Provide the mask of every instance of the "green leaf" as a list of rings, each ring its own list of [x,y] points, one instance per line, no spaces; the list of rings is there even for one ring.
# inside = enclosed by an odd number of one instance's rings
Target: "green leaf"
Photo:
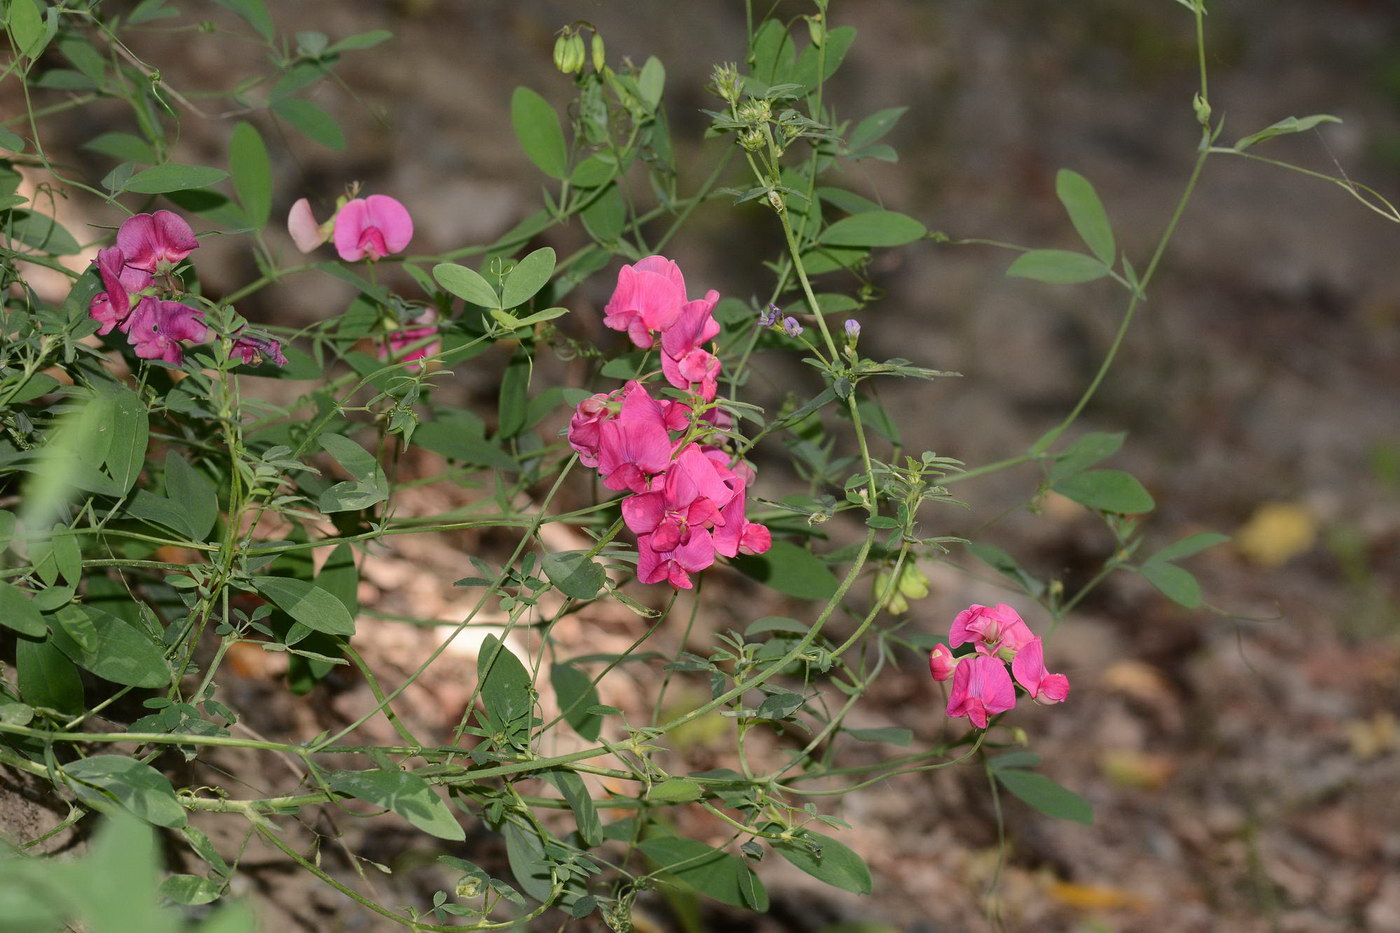
[[[844,729],[846,733],[860,741],[886,743],[902,747],[908,747],[912,742],[913,735],[911,729],[899,727],[882,727],[878,728],[858,729]]]
[[[532,369],[532,357],[523,345],[513,355],[502,378],[498,402],[499,410],[499,435],[503,438],[513,437],[524,428],[528,399],[528,390]]]
[[[1067,212],[1075,229],[1094,255],[1109,267],[1114,263],[1116,255],[1114,235],[1105,210],[1091,183],[1082,175],[1067,169],[1061,169],[1057,175],[1056,186],[1057,195]]]
[[[1264,129],[1241,139],[1235,144],[1234,149],[1241,152],[1256,144],[1278,136],[1299,133],[1312,129],[1322,123],[1342,123],[1341,118],[1328,114],[1318,114],[1300,118],[1291,116],[1279,121]]]
[[[655,111],[659,104],[663,95],[666,77],[665,70],[662,62],[653,56],[649,56],[638,74],[637,84],[642,100],[650,111]]]
[[[488,308],[501,307],[500,300],[491,284],[482,276],[474,270],[462,265],[451,263],[442,263],[435,266],[432,271],[434,279],[450,293],[473,304]]]
[[[1110,433],[1096,432],[1081,436],[1067,449],[1055,457],[1049,473],[1049,480],[1053,483],[1079,472],[1113,455],[1121,448],[1126,436],[1125,432]]]
[[[645,857],[672,877],[697,891],[723,903],[738,907],[766,911],[768,904],[767,894],[762,883],[739,858],[692,839],[673,836],[661,836],[641,841],[639,847]]]
[[[7,215],[0,215],[0,234],[40,251],[54,255],[72,255],[80,252],[81,247],[70,233],[49,216],[25,209],[11,210]]]
[[[478,660],[478,675],[480,682],[482,699],[487,713],[495,725],[508,734],[529,726],[534,704],[534,695],[530,674],[518,658],[494,636],[486,635]]]
[[[274,36],[273,24],[263,0],[214,0],[219,4],[235,12],[253,27],[258,34],[265,40],[271,41]]]
[[[107,418],[112,434],[110,445],[103,461],[115,484],[117,495],[123,495],[131,489],[143,469],[149,436],[149,416],[145,405],[137,394],[120,383],[102,383],[94,385],[99,397],[105,399],[110,407]]]
[[[787,541],[774,541],[769,551],[762,555],[737,557],[733,563],[740,571],[782,593],[802,599],[823,600],[830,598],[839,586],[839,581],[823,561],[809,551]]]
[[[653,785],[647,795],[647,799],[667,803],[680,803],[689,802],[701,799],[704,795],[704,788],[694,781],[679,777],[671,777],[657,784]]]
[[[40,641],[20,637],[16,642],[16,663],[20,693],[25,702],[36,707],[45,707],[70,715],[78,713],[84,707],[84,692],[81,677],[75,665],[48,639]]]
[[[43,617],[38,610],[20,590],[7,582],[0,581],[0,623],[7,627],[24,635],[39,639],[45,638],[48,628]]]
[[[17,153],[23,152],[25,148],[25,141],[20,135],[0,125],[0,149],[6,150]]]
[[[1110,270],[1103,262],[1089,255],[1065,250],[1030,250],[1017,258],[1007,270],[1006,276],[1022,277],[1053,284],[1071,284],[1091,281],[1107,276]]]
[[[856,214],[838,221],[823,231],[819,239],[822,244],[839,247],[890,247],[905,244],[922,238],[928,231],[919,221],[900,213],[884,210],[876,210]]]
[[[567,177],[567,150],[564,136],[554,109],[542,96],[527,87],[516,87],[511,100],[511,117],[513,128],[527,157],[549,177],[562,180]]]
[[[151,165],[157,162],[157,155],[148,142],[130,133],[118,132],[105,132],[85,143],[80,147],[105,154],[121,161],[128,161]]]
[[[604,244],[615,244],[626,226],[627,216],[627,208],[617,185],[611,185],[583,209],[580,216],[588,233],[598,242]]]
[[[1155,501],[1139,481],[1126,472],[1115,470],[1090,470],[1074,474],[1052,485],[1053,490],[1085,506],[1107,512],[1125,514],[1138,514],[1148,512],[1155,508]]]
[[[124,186],[124,190],[136,193],[159,194],[207,187],[220,182],[228,176],[227,172],[212,167],[188,165],[168,162],[139,172],[132,176]]]
[[[553,248],[545,247],[532,252],[519,261],[506,277],[502,289],[502,307],[508,309],[522,305],[535,295],[548,281],[557,263]]]
[[[176,506],[183,518],[183,527],[195,542],[203,542],[212,530],[219,514],[219,506],[216,486],[203,474],[194,468],[174,450],[167,450],[165,465],[165,479],[167,496]]]
[[[551,862],[546,858],[543,844],[534,833],[508,821],[502,831],[505,838],[508,862],[519,887],[529,896],[542,903],[548,901],[553,893],[553,884],[551,880]]]
[[[189,874],[177,874],[167,877],[159,887],[159,894],[178,904],[189,906],[196,906],[211,903],[220,897],[224,890],[225,884],[201,876]]]
[[[74,662],[102,679],[126,686],[150,688],[166,686],[171,682],[171,671],[160,647],[142,632],[118,617],[93,607],[70,604],[59,609],[54,617],[59,624],[50,631],[50,640]]]
[[[337,54],[348,51],[368,49],[392,38],[394,34],[386,30],[375,30],[350,36],[331,45],[323,51],[323,55]]]
[[[1068,820],[1087,825],[1093,824],[1093,813],[1089,803],[1077,794],[1061,786],[1049,778],[1034,772],[1010,768],[995,770],[996,778],[1015,796],[1041,812],[1054,818]]]
[[[343,603],[334,596],[312,583],[290,577],[254,576],[251,581],[258,591],[297,621],[313,630],[333,635],[352,636],[355,632],[355,620]]]
[[[359,573],[354,560],[354,552],[349,542],[343,542],[336,546],[315,578],[316,584],[339,600],[353,616],[357,614],[359,608],[358,593]]]
[[[291,97],[283,97],[274,101],[271,108],[275,114],[295,127],[313,141],[333,150],[340,151],[345,149],[346,141],[342,131],[332,116],[320,107],[307,100]]]
[[[1230,536],[1214,532],[1201,532],[1187,537],[1154,553],[1148,558],[1148,562],[1163,562],[1180,560],[1230,540]]]
[[[19,55],[36,58],[46,43],[46,31],[39,6],[32,0],[11,0],[6,19],[6,25]]]
[[[909,108],[903,106],[880,110],[861,121],[849,135],[847,139],[848,150],[853,152],[862,149],[881,138],[890,131]]]
[[[185,810],[179,803],[169,780],[149,765],[121,755],[104,754],[88,757],[63,766],[63,770],[75,792],[82,799],[108,800],[108,794],[134,815],[151,824],[171,828],[181,828],[186,822]]]
[[[972,542],[967,545],[969,551],[980,560],[1018,584],[1028,593],[1038,597],[1045,589],[1045,584],[1018,564],[1010,554],[997,546],[981,542]]]
[[[872,889],[872,879],[869,869],[859,855],[833,838],[811,831],[803,831],[790,841],[772,840],[773,849],[786,860],[804,872],[834,887],[858,894],[869,894]]]
[[[389,495],[388,479],[377,459],[351,439],[327,432],[318,438],[319,443],[354,477],[353,481],[337,483],[324,491],[318,499],[318,508],[326,513],[364,509],[387,499]]]
[[[392,811],[425,832],[442,839],[461,841],[465,840],[465,833],[446,804],[423,778],[415,774],[398,770],[335,771],[326,777],[329,786],[338,792]]]
[[[1038,766],[1042,757],[1036,753],[1027,751],[1016,751],[999,755],[987,761],[987,766],[992,772],[1008,768],[1015,768],[1028,769]]]
[[[1201,588],[1195,576],[1188,571],[1174,564],[1153,559],[1148,561],[1138,568],[1140,573],[1156,588],[1170,599],[1183,607],[1192,609],[1200,607],[1203,598]]]
[[[250,224],[257,230],[261,230],[270,218],[272,198],[271,168],[266,147],[257,130],[250,123],[240,122],[235,128],[230,140],[229,153],[229,165],[236,193]]]
[[[606,578],[603,567],[588,557],[586,549],[545,555],[542,562],[544,571],[553,585],[567,596],[582,600],[593,599],[602,587]]]
[[[587,788],[582,779],[576,772],[560,769],[545,771],[541,776],[558,788],[574,814],[579,836],[587,847],[599,846],[604,839],[601,822]]]
[[[577,667],[568,663],[558,663],[551,666],[550,681],[565,719],[580,736],[591,742],[597,740],[601,730],[602,716],[589,711],[600,704],[599,696],[588,675]]]

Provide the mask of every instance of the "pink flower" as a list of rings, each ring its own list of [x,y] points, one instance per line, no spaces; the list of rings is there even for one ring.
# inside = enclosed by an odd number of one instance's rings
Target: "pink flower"
[[[161,210],[153,214],[143,213],[128,218],[120,227],[117,236],[117,246],[122,252],[126,265],[152,273],[162,266],[172,266],[183,260],[199,245],[189,224],[181,217],[169,211]]]
[[[638,538],[638,579],[643,583],[648,584],[669,581],[676,589],[690,589],[693,585],[688,574],[700,572],[713,564],[715,556],[715,549],[709,532],[703,529],[694,529],[686,542],[668,550],[653,547],[653,535],[643,535]]]
[[[567,435],[570,446],[579,454],[579,462],[590,467],[597,467],[602,424],[617,416],[618,403],[625,390],[618,390],[612,393],[598,393],[580,401],[570,421]]]
[[[651,477],[665,471],[671,462],[672,443],[668,433],[662,408],[640,383],[631,380],[624,389],[624,398],[617,417],[603,422],[600,431],[597,467],[607,488],[620,491],[626,489],[639,493],[648,491]]]
[[[986,728],[990,716],[1012,709],[1015,704],[1014,686],[1001,659],[985,655],[975,655],[961,660],[954,673],[953,684],[947,707],[947,715],[954,718],[964,716],[977,728]]]
[[[308,198],[301,198],[294,203],[287,218],[287,228],[298,250],[303,253],[311,253],[329,238],[331,224],[319,224],[314,216]]]
[[[388,347],[382,344],[378,347],[377,354],[380,359],[387,359],[391,352],[395,359],[402,358],[410,370],[416,371],[421,365],[418,361],[437,354],[441,349],[441,340],[436,340],[410,350],[408,348],[438,334],[437,319],[437,311],[432,308],[427,308],[408,322],[417,326],[410,327],[389,333],[387,337]]]
[[[179,341],[203,342],[209,334],[201,311],[176,301],[147,298],[141,301],[120,329],[127,334],[137,356],[144,359],[159,359],[178,366],[183,358]]]
[[[688,542],[693,529],[709,528],[725,522],[720,510],[729,503],[735,494],[717,473],[710,459],[705,456],[695,444],[686,447],[667,468],[662,489],[630,496],[622,503],[622,513],[628,527],[639,536],[650,535],[652,547],[659,551],[671,551]]]
[[[91,298],[88,315],[102,324],[97,333],[104,335],[126,320],[131,311],[131,296],[152,284],[152,274],[125,264],[125,257],[120,247],[111,247],[98,252],[96,263],[104,289]]]
[[[636,346],[644,349],[653,347],[653,332],[664,331],[673,324],[686,301],[684,278],[676,263],[661,256],[652,256],[621,268],[616,288],[605,309],[604,324],[610,328],[626,332]]]
[[[342,260],[352,262],[366,257],[375,260],[403,250],[412,238],[414,230],[412,220],[406,208],[394,198],[383,195],[372,195],[367,198],[351,200],[341,208],[335,219],[334,245]]]
[[[1067,697],[1070,687],[1067,677],[1062,674],[1050,674],[1045,667],[1042,639],[1035,637],[1020,648],[1012,662],[1012,671],[1017,682],[1038,702],[1051,703],[1061,702]]]
[[[671,386],[693,392],[693,386],[698,385],[700,394],[705,401],[711,401],[715,398],[720,367],[719,358],[702,347],[719,333],[720,325],[712,316],[713,309],[718,300],[718,292],[711,290],[705,298],[685,304],[672,326],[662,332],[662,362],[663,372]]]
[[[932,676],[935,681],[942,682],[952,677],[958,665],[960,659],[954,656],[947,645],[939,644],[930,652],[929,664]]]
[[[957,615],[950,630],[949,645],[953,648],[972,641],[980,655],[994,655],[1000,652],[1006,652],[1006,657],[1012,657],[1023,646],[1035,637],[1015,609],[1005,603],[991,607],[975,604]]]
[[[272,337],[249,333],[242,333],[235,337],[230,353],[230,358],[235,358],[247,365],[260,365],[265,359],[279,366],[285,366],[287,362],[279,341]]]
[[[713,536],[717,553],[731,558],[741,554],[763,554],[771,548],[771,533],[766,526],[748,521],[745,516],[747,480],[743,474],[726,470],[729,474],[728,484],[733,488],[733,496],[722,511],[722,523],[715,529]]]

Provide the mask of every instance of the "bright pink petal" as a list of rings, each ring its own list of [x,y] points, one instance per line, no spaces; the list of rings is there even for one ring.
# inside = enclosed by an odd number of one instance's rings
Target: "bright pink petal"
[[[930,652],[930,670],[934,681],[944,682],[953,676],[959,660],[953,656],[947,645],[939,644]]]
[[[382,232],[382,244],[387,251],[386,255],[404,251],[414,234],[414,227],[410,214],[404,205],[396,199],[389,196],[376,194],[366,198],[366,223]]]
[[[357,261],[365,257],[366,251],[361,243],[367,224],[367,207],[364,199],[353,199],[345,204],[335,216],[333,240],[336,249],[341,259],[347,262]]]
[[[630,530],[639,535],[649,534],[656,529],[665,515],[664,495],[660,490],[632,495],[623,500],[621,510],[625,523]]]
[[[149,272],[154,272],[160,263],[174,264],[181,261],[199,245],[188,223],[173,212],[162,210],[151,214],[145,213],[134,215],[126,220],[118,230],[117,245],[122,251],[128,265]]]
[[[1009,710],[1015,706],[1014,687],[1004,663],[994,657],[976,655],[961,660],[954,672],[952,690],[946,712],[951,717],[967,716],[977,728],[986,728],[990,716]]]
[[[627,332],[635,345],[644,348],[653,346],[652,332],[663,331],[670,327],[676,319],[685,301],[684,279],[675,263],[663,257],[655,256],[644,259],[633,265],[624,265],[620,271],[616,288],[605,308],[604,324],[610,328]]]
[[[1063,674],[1049,674],[1044,663],[1043,641],[1038,637],[1034,637],[1019,649],[1012,663],[1012,672],[1015,678],[1035,701],[1052,703],[1061,701],[1068,695],[1069,685],[1068,680]]]

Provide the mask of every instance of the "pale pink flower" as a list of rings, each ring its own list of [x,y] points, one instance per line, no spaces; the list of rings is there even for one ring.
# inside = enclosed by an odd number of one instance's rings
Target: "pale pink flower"
[[[330,238],[330,224],[324,225],[317,221],[307,198],[301,198],[294,203],[288,214],[287,227],[290,235],[299,251],[303,253],[310,253]]]
[[[123,254],[126,265],[152,273],[162,266],[173,266],[186,258],[199,244],[190,226],[184,219],[170,211],[160,210],[153,214],[141,213],[128,218],[119,228],[116,241]]]
[[[963,659],[957,666],[953,678],[953,685],[947,707],[947,715],[954,718],[964,716],[976,727],[986,729],[989,717],[1012,709],[1015,704],[1015,690],[1005,665],[1000,659],[985,655],[975,655]]]
[[[1049,704],[1063,701],[1067,697],[1070,687],[1066,675],[1049,673],[1045,665],[1042,639],[1036,636],[1020,648],[1012,662],[1012,672],[1016,680],[1036,701]]]
[[[412,219],[403,204],[391,197],[383,195],[372,195],[367,198],[351,200],[342,207],[335,218],[334,245],[342,260],[351,262],[366,258],[376,260],[403,250],[411,240],[414,232]]]
[[[1006,604],[991,607],[975,604],[957,615],[950,630],[949,645],[954,648],[971,641],[979,654],[994,655],[1003,652],[1008,659],[1035,636],[1014,608]]]
[[[674,323],[686,301],[684,277],[676,263],[662,256],[649,256],[632,265],[624,265],[620,270],[616,288],[605,308],[604,324],[610,328],[626,332],[636,346],[644,349],[653,347],[653,332],[664,331]]]

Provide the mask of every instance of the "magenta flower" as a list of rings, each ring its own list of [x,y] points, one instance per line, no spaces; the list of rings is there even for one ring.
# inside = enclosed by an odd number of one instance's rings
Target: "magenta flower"
[[[267,360],[280,367],[287,364],[280,342],[269,336],[244,332],[235,337],[229,356],[236,359],[247,365],[256,366]]]
[[[929,665],[932,676],[935,681],[942,682],[952,677],[958,665],[960,659],[954,656],[948,646],[943,644],[937,644],[930,653]]]
[[[717,553],[732,558],[742,553],[750,555],[766,553],[771,547],[771,533],[767,527],[761,524],[748,521],[745,515],[747,479],[739,472],[729,471],[729,477],[727,481],[733,490],[733,496],[722,511],[722,523],[718,524],[712,535]]]
[[[1068,695],[1070,686],[1066,675],[1049,673],[1045,666],[1042,639],[1035,637],[1020,648],[1012,662],[1012,672],[1017,682],[1024,687],[1033,700],[1049,704],[1063,701]]]
[[[668,550],[653,548],[653,535],[644,535],[638,538],[638,579],[643,583],[649,584],[666,581],[678,589],[691,589],[693,584],[688,574],[700,572],[713,564],[715,556],[715,548],[709,532],[703,529],[694,529],[685,543]]]
[[[288,214],[287,227],[290,235],[299,251],[303,253],[310,253],[329,239],[331,224],[321,224],[315,219],[308,198],[301,198],[294,203]]]
[[[624,389],[624,398],[617,417],[602,423],[599,436],[598,467],[607,488],[620,491],[626,489],[639,493],[648,491],[651,477],[664,472],[671,463],[672,443],[666,428],[665,412],[640,383],[632,381]]]
[[[639,536],[650,535],[652,547],[659,551],[671,551],[688,542],[693,529],[706,528],[725,523],[720,510],[734,497],[734,492],[719,476],[711,460],[702,453],[697,445],[691,444],[684,449],[667,468],[662,489],[630,496],[622,503],[622,514],[629,528]]]
[[[97,333],[104,335],[127,319],[131,311],[131,296],[151,285],[153,276],[148,272],[126,265],[124,255],[120,247],[112,247],[98,251],[96,265],[104,288],[91,299],[88,315],[102,324]]]
[[[695,391],[693,387],[698,385],[701,397],[707,402],[716,398],[720,360],[702,346],[719,334],[720,325],[712,316],[713,309],[718,300],[718,292],[711,290],[704,299],[686,303],[672,325],[662,332],[662,366],[664,375],[672,386],[689,391]]]
[[[180,302],[146,297],[119,328],[127,334],[137,356],[144,359],[158,359],[179,366],[183,358],[179,341],[203,342],[208,338],[208,330],[203,321],[202,312]]]
[[[985,655],[976,655],[962,659],[954,673],[952,690],[947,704],[947,715],[954,718],[964,716],[977,728],[987,728],[989,717],[1012,709],[1015,704],[1014,686],[1001,659]]]
[[[984,655],[993,655],[1003,652],[1006,658],[1013,657],[1018,650],[1035,637],[1015,609],[1005,603],[992,607],[975,604],[957,615],[950,630],[949,645],[954,648],[969,642],[974,644],[978,653]]]
[[[334,245],[342,260],[351,262],[366,258],[376,260],[403,250],[411,240],[414,231],[413,222],[406,208],[394,198],[383,195],[372,195],[367,198],[351,200],[341,208],[335,219]]]
[[[626,332],[637,347],[647,349],[653,346],[653,332],[664,331],[674,323],[686,301],[684,276],[675,262],[660,256],[649,256],[632,265],[624,265],[619,272],[617,286],[605,309],[604,324],[610,328]]]
[[[169,211],[161,210],[151,214],[147,213],[137,214],[127,219],[117,231],[117,246],[122,252],[126,265],[151,273],[173,266],[186,258],[199,245],[189,224],[181,217]]]
[[[597,468],[602,424],[616,416],[619,402],[624,390],[618,390],[610,394],[598,393],[580,401],[570,421],[567,437],[570,445],[578,454],[580,464]]]
[[[380,359],[387,359],[391,352],[395,359],[401,358],[407,364],[410,370],[416,371],[422,364],[416,361],[435,355],[441,350],[441,340],[436,340],[410,350],[410,347],[438,334],[437,313],[434,308],[426,308],[410,321],[413,326],[387,334],[388,347],[382,344],[378,347],[377,354]]]

